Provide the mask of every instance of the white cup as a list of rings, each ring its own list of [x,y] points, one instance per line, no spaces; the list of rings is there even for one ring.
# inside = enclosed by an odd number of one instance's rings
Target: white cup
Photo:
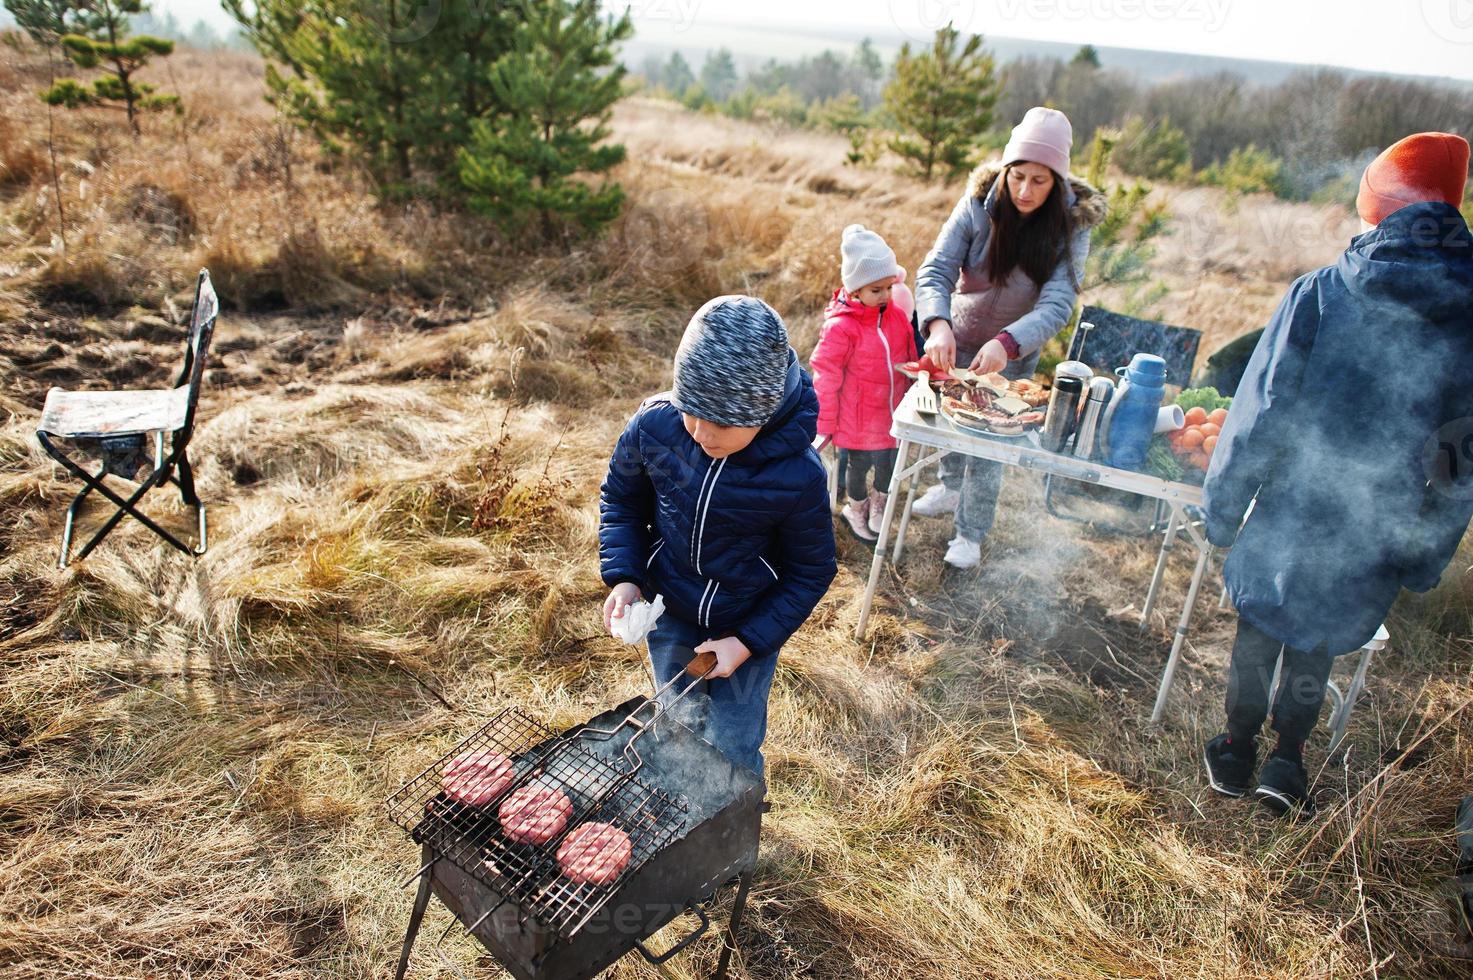
[[[1184,411],[1176,404],[1160,408],[1154,432],[1159,435],[1182,429],[1185,425]]]

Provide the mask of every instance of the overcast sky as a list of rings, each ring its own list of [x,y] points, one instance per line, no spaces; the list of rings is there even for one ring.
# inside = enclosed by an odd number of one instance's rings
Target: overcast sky
[[[1334,65],[1399,73],[1441,75],[1473,80],[1473,0],[628,0],[641,34],[651,40],[681,44],[680,35],[698,26],[703,37],[716,24],[811,28],[838,25],[898,40],[924,38],[949,19],[966,31],[1025,38]],[[187,25],[200,17],[218,27],[230,22],[215,0],[155,0],[154,9],[171,12]]]

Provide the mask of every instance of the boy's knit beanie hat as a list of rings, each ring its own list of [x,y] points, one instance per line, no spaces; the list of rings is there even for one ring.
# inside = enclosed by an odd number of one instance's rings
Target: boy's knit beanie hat
[[[709,300],[691,319],[674,358],[673,403],[680,411],[720,425],[749,427],[765,425],[776,412],[785,393],[791,350],[785,325],[775,309],[753,297],[734,295]]]
[[[1019,162],[1031,162],[1048,166],[1060,179],[1068,179],[1070,172],[1070,156],[1072,145],[1072,126],[1066,115],[1059,110],[1043,107],[1035,107],[1028,110],[1020,123],[1014,127],[1004,150],[1003,161],[1004,166]]]
[[[1432,201],[1443,201],[1456,208],[1461,206],[1468,173],[1470,145],[1463,137],[1450,133],[1428,132],[1411,135],[1395,143],[1380,154],[1366,169],[1361,180],[1357,201],[1358,214],[1369,224],[1378,225],[1389,215],[1411,204]]]
[[[845,289],[852,293],[867,285],[884,280],[892,280],[901,272],[895,253],[878,233],[869,230],[860,224],[852,224],[844,229],[841,242],[841,280]]]

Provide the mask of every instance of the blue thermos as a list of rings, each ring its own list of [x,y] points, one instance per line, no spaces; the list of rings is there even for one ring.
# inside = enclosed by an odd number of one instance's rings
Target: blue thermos
[[[1104,461],[1110,466],[1123,469],[1138,470],[1144,466],[1155,429],[1164,391],[1166,364],[1160,356],[1139,352],[1133,358],[1120,383],[1107,411],[1103,426]]]

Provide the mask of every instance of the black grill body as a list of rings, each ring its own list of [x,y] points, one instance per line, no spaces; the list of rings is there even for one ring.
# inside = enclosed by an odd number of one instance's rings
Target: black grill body
[[[682,822],[666,843],[626,875],[606,902],[574,929],[541,920],[534,904],[515,894],[507,895],[471,869],[463,842],[420,832],[423,868],[419,892],[403,948],[398,975],[402,980],[429,895],[433,893],[517,980],[590,980],[637,947],[649,960],[661,963],[696,939],[709,925],[704,909],[721,887],[734,881],[740,885],[717,975],[724,976],[758,851],[763,787],[756,774],[730,763],[722,753],[667,714],[644,730],[632,723],[610,737],[595,733],[614,729],[649,702],[635,698],[558,737],[578,736],[578,745],[615,765],[628,768],[630,740],[637,755],[639,780],[687,801]],[[701,926],[664,955],[656,956],[643,948],[642,941],[688,910],[697,912]]]

